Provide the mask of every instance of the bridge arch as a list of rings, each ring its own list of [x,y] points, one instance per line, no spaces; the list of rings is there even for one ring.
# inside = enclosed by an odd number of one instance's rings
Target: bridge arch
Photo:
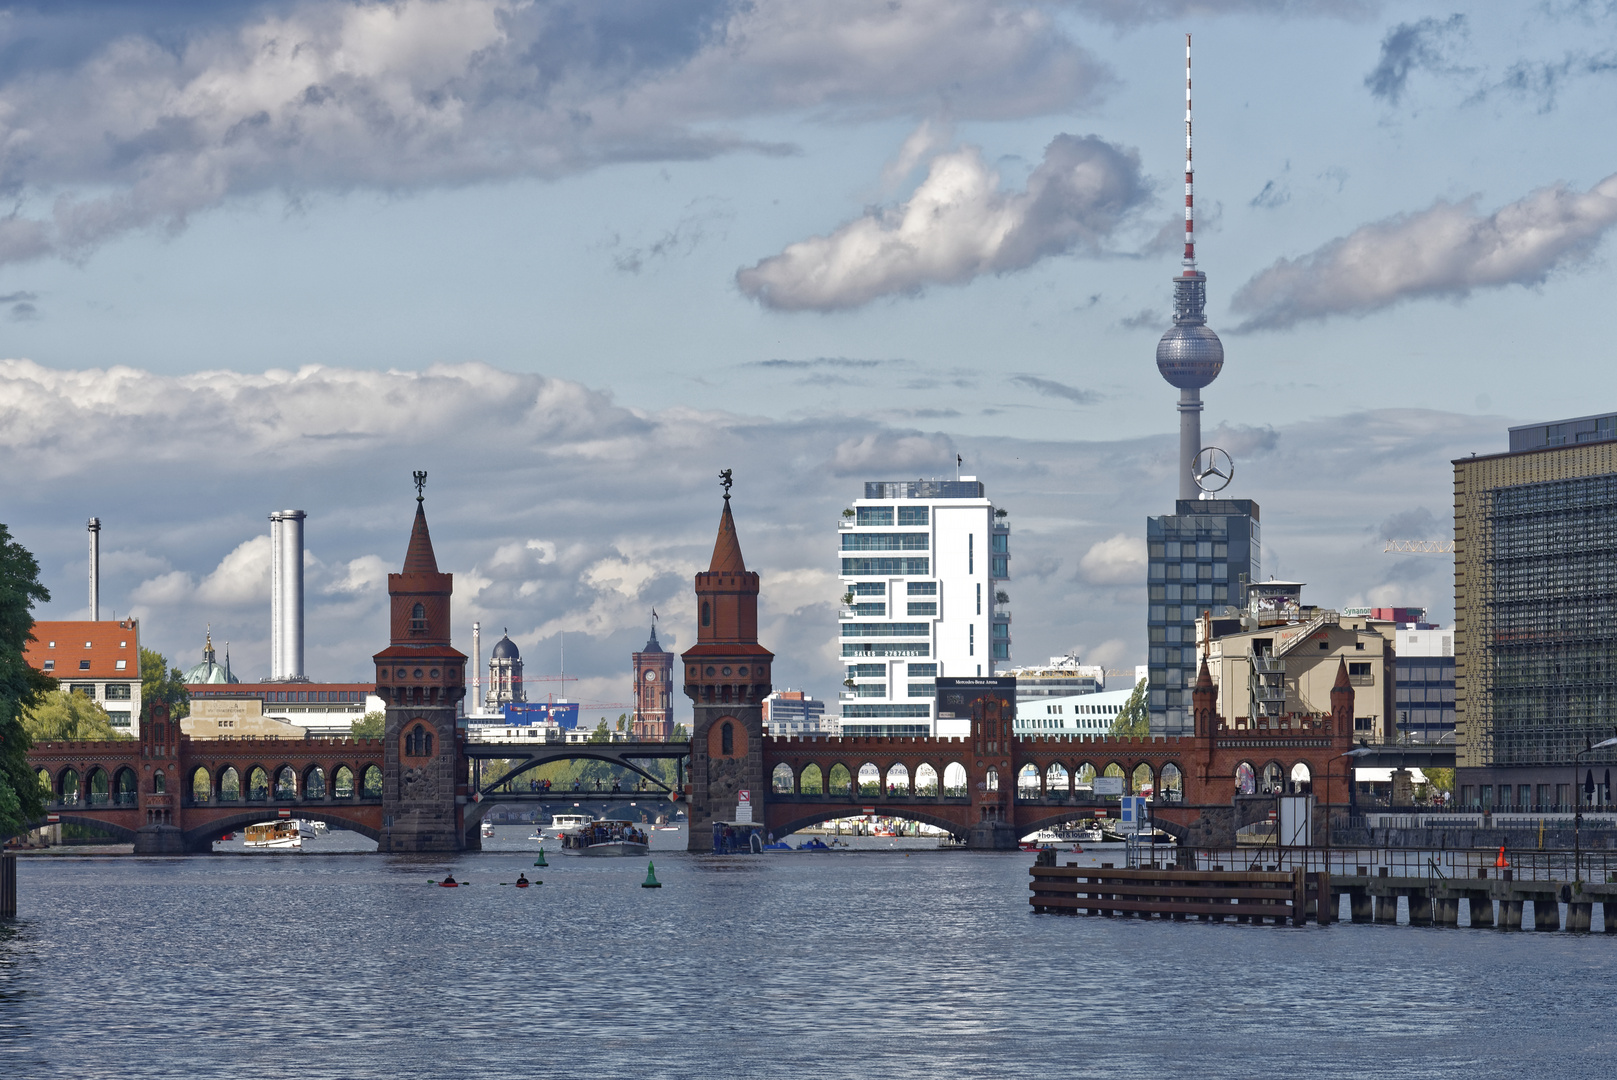
[[[857,790],[860,796],[873,796],[879,794],[881,789],[882,770],[872,762],[868,761],[859,766],[857,777]]]
[[[1024,765],[1017,771],[1016,788],[1018,797],[1031,798],[1037,798],[1042,796],[1042,778],[1041,773],[1037,765],[1030,763]]]
[[[795,794],[795,778],[791,766],[784,761],[776,765],[771,775],[771,791],[775,794],[787,795]]]
[[[256,764],[247,769],[245,789],[243,793],[245,800],[252,802],[268,802],[270,794],[270,774],[262,765]]]
[[[203,853],[211,851],[213,842],[223,833],[237,831],[250,824],[278,820],[278,810],[265,807],[256,809],[244,809],[215,817],[203,824],[186,829],[183,834],[185,847],[188,852]],[[343,808],[326,809],[314,806],[299,806],[293,809],[293,817],[309,820],[316,820],[358,833],[373,841],[380,841],[381,830]],[[133,839],[134,831],[128,830],[129,838]]]
[[[375,763],[366,766],[363,772],[361,794],[362,798],[381,798],[383,793],[383,772]]]
[[[355,797],[357,785],[354,769],[346,763],[338,763],[334,769],[331,787],[332,799],[351,800]]]
[[[831,767],[828,773],[827,794],[833,796],[847,796],[853,792],[853,775],[847,767],[840,762],[835,762]]]
[[[908,768],[901,762],[895,762],[886,770],[885,781],[885,790],[890,794],[900,794],[907,795],[911,794],[910,775]]]
[[[921,822],[946,830],[957,839],[969,836],[970,827],[938,814],[908,806],[894,805],[881,807],[881,816]],[[846,806],[839,809],[823,807],[812,813],[802,814],[770,827],[770,831],[779,839],[832,817],[848,815]],[[783,806],[790,804],[777,804]]]
[[[55,801],[60,805],[75,805],[79,803],[81,777],[77,769],[71,766],[67,766],[59,770],[53,782],[53,792],[55,796]]]
[[[57,822],[50,822],[45,817],[24,826],[23,832],[45,827],[49,824],[75,824],[88,826],[105,832],[117,842],[133,842],[137,836],[135,830],[97,816],[67,812],[51,811]]]
[[[1149,763],[1141,762],[1135,766],[1130,775],[1129,780],[1131,793],[1136,795],[1143,794],[1146,786],[1150,786],[1155,791],[1155,776],[1153,768]]]
[[[216,801],[216,793],[212,774],[205,765],[197,765],[191,770],[190,783],[186,787],[187,793],[192,800],[199,803],[210,803]]]
[[[1159,790],[1156,797],[1166,801],[1183,801],[1184,787],[1184,780],[1182,771],[1176,762],[1170,761],[1163,764],[1159,774]]]
[[[969,775],[962,762],[958,761],[949,762],[944,768],[942,778],[944,796],[963,797],[968,796]]]
[[[1243,760],[1236,767],[1233,775],[1235,792],[1239,794],[1253,794],[1257,788],[1257,773],[1250,761]]]
[[[1053,791],[1066,795],[1070,790],[1069,773],[1066,767],[1060,762],[1052,762],[1045,773],[1045,790],[1047,794]]]
[[[918,796],[936,796],[939,792],[939,774],[932,764],[923,761],[916,769],[914,784],[914,794]]]
[[[301,780],[303,796],[309,799],[324,799],[327,795],[327,786],[325,774],[323,767],[317,763],[306,768]]]
[[[1286,770],[1278,760],[1271,760],[1264,765],[1262,770],[1259,791],[1269,793],[1279,789],[1286,774]]]

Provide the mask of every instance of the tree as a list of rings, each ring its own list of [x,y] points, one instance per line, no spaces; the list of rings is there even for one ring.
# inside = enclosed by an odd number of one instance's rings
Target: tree
[[[152,705],[160,701],[167,705],[170,719],[177,720],[189,714],[190,696],[183,680],[183,673],[177,668],[169,668],[164,654],[141,647],[140,652],[140,663],[142,687],[142,723],[150,722]]]
[[[627,722],[627,714],[620,714],[620,715],[616,723],[616,729],[621,732],[625,730]]]
[[[57,681],[28,666],[22,653],[31,637],[33,604],[49,601],[49,592],[38,580],[38,564],[30,552],[12,540],[8,529],[0,523],[0,838],[12,836],[43,816],[43,802],[39,785],[26,757],[31,740],[22,722],[22,711],[36,703],[40,695],[55,688]]]
[[[385,729],[385,712],[367,712],[362,719],[356,720],[351,724],[351,733],[355,738],[378,739],[383,737]]]
[[[603,717],[592,734],[589,741],[593,743],[607,743],[611,741],[611,732],[608,726],[606,719]]]
[[[683,724],[676,723],[673,727],[671,734],[671,741],[686,741],[689,737],[689,733]]]
[[[71,693],[58,689],[44,693],[35,703],[24,710],[22,716],[23,727],[32,739],[39,741],[126,739],[132,736],[113,727],[106,711],[83,693]]]
[[[1426,778],[1429,787],[1435,791],[1452,792],[1455,772],[1453,768],[1426,767],[1421,770]]]
[[[1110,735],[1128,737],[1148,737],[1150,733],[1149,724],[1149,711],[1147,705],[1147,680],[1141,680],[1114,721],[1110,729]]]

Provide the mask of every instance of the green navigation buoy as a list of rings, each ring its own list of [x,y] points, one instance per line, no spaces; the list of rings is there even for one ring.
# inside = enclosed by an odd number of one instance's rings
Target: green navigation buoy
[[[654,871],[654,863],[648,860],[648,870],[646,879],[640,887],[650,889],[662,887],[661,883],[656,879]]]
[[[537,867],[548,867],[543,847],[541,846],[538,853],[538,857],[534,864]]]

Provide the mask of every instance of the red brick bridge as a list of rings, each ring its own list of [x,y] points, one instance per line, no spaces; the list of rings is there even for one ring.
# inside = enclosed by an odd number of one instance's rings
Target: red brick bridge
[[[282,816],[319,820],[378,839],[382,822],[384,744],[377,740],[339,739],[193,739],[180,733],[179,724],[169,721],[158,706],[138,740],[38,742],[29,750],[29,760],[45,789],[49,821],[92,825],[122,841],[134,841],[139,853],[208,852],[221,834]]]

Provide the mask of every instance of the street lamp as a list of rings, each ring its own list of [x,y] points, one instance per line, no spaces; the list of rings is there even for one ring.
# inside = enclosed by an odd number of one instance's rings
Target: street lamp
[[[1371,754],[1375,751],[1370,746],[1362,746],[1335,756],[1327,761],[1326,805],[1325,809],[1326,819],[1326,872],[1330,873],[1329,854],[1331,846],[1331,818],[1329,798],[1329,782],[1331,778],[1331,768],[1335,761],[1342,758],[1360,758]],[[1346,779],[1350,789],[1350,809],[1353,803],[1352,798],[1353,770],[1349,766]]]
[[[1585,750],[1575,753],[1572,792],[1574,803],[1574,850],[1575,854],[1574,871],[1574,882],[1581,882],[1581,834],[1582,800],[1579,790],[1577,774],[1582,756],[1597,750],[1617,746],[1617,736],[1595,744],[1587,746]]]

